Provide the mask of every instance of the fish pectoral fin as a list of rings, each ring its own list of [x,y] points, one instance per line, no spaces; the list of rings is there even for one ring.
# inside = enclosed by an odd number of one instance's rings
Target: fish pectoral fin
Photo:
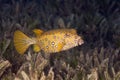
[[[35,33],[36,37],[39,37],[44,31],[40,29],[34,29],[33,32]]]
[[[41,50],[39,45],[35,44],[33,44],[33,51],[36,52],[40,52],[40,50]]]
[[[58,52],[62,51],[63,46],[64,48],[65,43],[61,42],[63,43],[59,43],[58,42],[57,47]]]

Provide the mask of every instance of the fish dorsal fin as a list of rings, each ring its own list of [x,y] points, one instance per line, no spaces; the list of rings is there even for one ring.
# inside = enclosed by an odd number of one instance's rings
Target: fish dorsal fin
[[[33,32],[35,33],[36,37],[39,37],[44,31],[40,29],[34,29]]]

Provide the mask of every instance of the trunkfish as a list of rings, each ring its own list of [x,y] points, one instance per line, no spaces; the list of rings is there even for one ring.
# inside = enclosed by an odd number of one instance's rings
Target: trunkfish
[[[70,49],[79,45],[81,45],[85,42],[84,41],[81,36],[78,35],[76,30],[74,29],[55,29],[47,31],[44,31],[40,29],[34,29],[33,31],[35,35],[35,37],[31,37],[31,38],[29,37],[25,34],[19,30],[16,30],[14,33],[14,45],[16,49],[19,54],[24,54],[28,48],[32,45],[33,45],[33,50],[36,52],[40,52],[41,50],[45,52],[46,53],[54,53],[67,50]]]

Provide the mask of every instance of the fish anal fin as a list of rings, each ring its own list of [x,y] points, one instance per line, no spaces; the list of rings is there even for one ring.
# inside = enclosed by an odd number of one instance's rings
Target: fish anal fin
[[[33,48],[34,52],[40,52],[40,50],[41,50],[39,45],[35,44],[34,43]]]

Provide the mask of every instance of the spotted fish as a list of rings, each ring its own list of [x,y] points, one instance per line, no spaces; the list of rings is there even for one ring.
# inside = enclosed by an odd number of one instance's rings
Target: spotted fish
[[[43,31],[39,29],[34,29],[33,32],[35,33],[35,37],[29,38],[31,37],[29,37],[19,30],[15,31],[14,34],[14,45],[18,53],[23,54],[24,54],[26,50],[27,50],[30,45],[33,45],[33,50],[36,52],[40,52],[42,50],[46,53],[53,53],[62,51],[67,50],[76,46],[80,45],[84,43],[83,38],[82,40],[81,36],[78,36],[76,30],[74,29],[56,29],[47,31]]]

